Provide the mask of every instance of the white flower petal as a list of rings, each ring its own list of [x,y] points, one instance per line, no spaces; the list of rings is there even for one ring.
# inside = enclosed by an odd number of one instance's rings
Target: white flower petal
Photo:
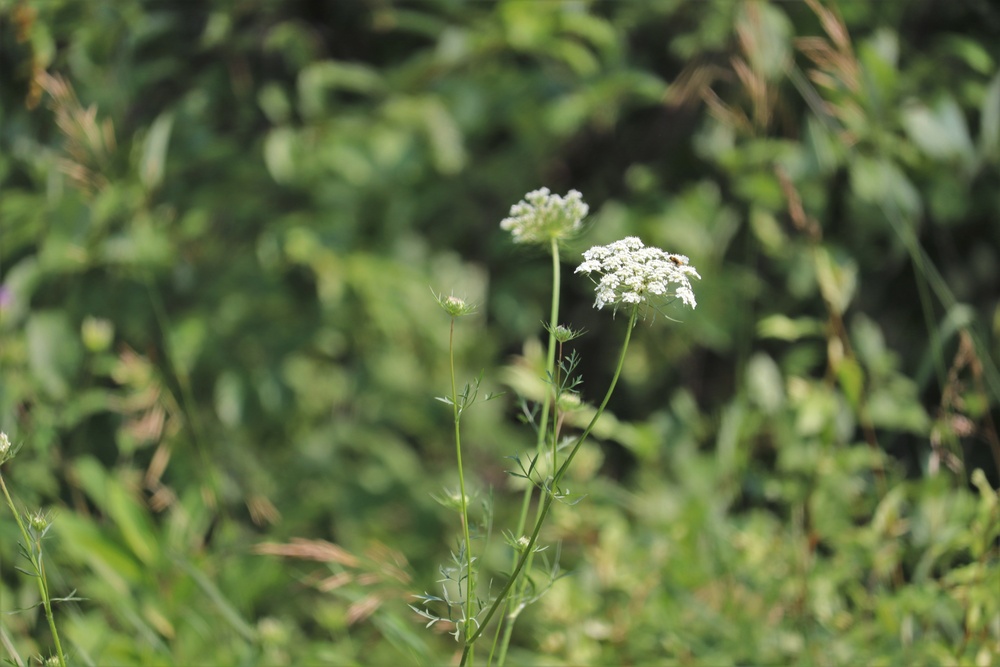
[[[676,286],[672,293],[688,306],[694,308],[696,303],[689,276],[701,277],[686,256],[667,253],[656,247],[645,247],[638,237],[630,236],[606,246],[594,246],[583,253],[584,262],[579,265],[575,272],[599,275],[595,305],[599,309],[605,305],[626,303],[635,304],[647,301],[650,295],[660,297],[670,295],[670,285]]]

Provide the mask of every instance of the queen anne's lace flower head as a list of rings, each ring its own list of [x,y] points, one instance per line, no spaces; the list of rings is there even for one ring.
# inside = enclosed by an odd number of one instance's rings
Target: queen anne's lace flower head
[[[583,253],[584,262],[576,269],[577,273],[597,274],[601,277],[597,282],[595,307],[600,309],[607,305],[647,303],[652,297],[677,298],[692,308],[697,307],[690,281],[691,276],[701,279],[696,269],[689,264],[686,256],[668,253],[658,248],[645,246],[638,237],[627,237],[606,246],[596,246]]]
[[[547,243],[553,239],[562,239],[570,237],[580,229],[583,219],[589,211],[588,205],[583,202],[581,193],[575,190],[570,190],[565,197],[550,194],[549,189],[544,187],[527,194],[524,200],[511,207],[510,216],[500,222],[501,228],[511,232],[516,243]]]

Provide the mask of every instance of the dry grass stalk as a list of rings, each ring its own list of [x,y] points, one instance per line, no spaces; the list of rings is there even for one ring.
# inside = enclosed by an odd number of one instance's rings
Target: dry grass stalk
[[[741,55],[730,58],[731,69],[727,70],[714,65],[694,64],[684,69],[666,92],[665,101],[669,106],[678,107],[699,99],[707,106],[710,114],[722,123],[742,133],[752,134],[756,130],[766,129],[772,123],[774,107],[777,101],[777,91],[769,84],[767,74],[754,64],[760,60],[758,56],[763,48],[758,38],[762,33],[760,10],[756,4],[750,2],[747,6],[747,20],[736,25],[736,34]],[[750,116],[740,106],[725,103],[712,87],[717,81],[729,82],[735,79],[749,99],[751,110]]]
[[[65,137],[66,157],[59,159],[58,166],[80,190],[88,194],[93,194],[102,189],[108,184],[107,174],[117,149],[113,125],[110,118],[98,123],[96,106],[83,107],[70,84],[59,75],[52,75],[42,69],[35,72],[34,82],[51,97],[50,108],[54,111],[57,126]]]
[[[294,538],[288,543],[262,543],[253,548],[256,554],[273,555],[338,565],[347,569],[328,575],[316,572],[307,578],[307,583],[322,592],[338,591],[353,585],[365,589],[365,593],[359,598],[352,601],[347,610],[346,620],[350,626],[370,617],[388,599],[409,597],[408,586],[412,579],[408,571],[408,563],[402,554],[380,543],[375,543],[358,556],[335,544],[322,540]],[[355,597],[353,593],[347,592],[348,597]]]

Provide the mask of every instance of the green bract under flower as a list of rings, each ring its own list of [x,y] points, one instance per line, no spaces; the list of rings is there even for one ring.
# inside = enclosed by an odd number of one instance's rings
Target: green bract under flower
[[[27,518],[29,526],[35,531],[42,534],[46,532],[51,525],[52,521],[48,514],[39,510],[32,514],[28,514],[26,518]]]
[[[580,337],[586,333],[586,329],[574,329],[568,326],[562,325],[558,325],[553,328],[549,325],[543,325],[546,330],[551,332],[556,341],[560,343],[565,343]]]
[[[677,298],[692,308],[697,307],[690,281],[691,276],[701,278],[696,269],[689,264],[686,256],[667,253],[659,248],[646,247],[638,237],[627,237],[608,246],[596,246],[583,253],[584,262],[576,269],[576,273],[598,274],[600,278],[596,287],[597,297],[594,305],[599,309],[609,305],[647,303],[651,297]]]
[[[501,228],[511,232],[516,243],[547,243],[551,240],[569,238],[580,229],[583,219],[589,211],[588,205],[583,202],[581,193],[575,190],[570,190],[565,197],[551,194],[548,188],[543,187],[527,194],[524,200],[513,206],[510,211],[510,216],[501,221]]]
[[[435,298],[441,307],[452,317],[459,317],[473,313],[476,309],[476,305],[468,303],[463,299],[453,295],[447,296],[439,295],[435,294]]]

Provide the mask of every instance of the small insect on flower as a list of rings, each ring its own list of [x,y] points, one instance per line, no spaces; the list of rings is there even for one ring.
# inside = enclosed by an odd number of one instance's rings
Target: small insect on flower
[[[677,266],[683,266],[688,264],[690,262],[686,256],[674,254],[668,255],[668,259]]]

